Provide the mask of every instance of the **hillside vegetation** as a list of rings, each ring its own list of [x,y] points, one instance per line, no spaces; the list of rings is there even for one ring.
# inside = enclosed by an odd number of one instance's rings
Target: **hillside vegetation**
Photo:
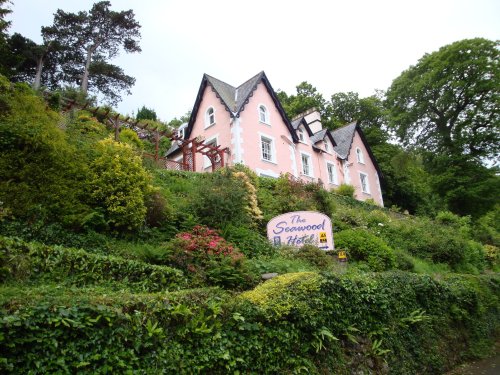
[[[162,170],[142,154],[152,146],[128,129],[122,131],[119,142],[114,141],[101,116],[82,111],[58,112],[23,83],[14,85],[0,77],[0,369],[2,373],[307,373],[337,374],[366,373],[415,373],[440,374],[463,361],[489,354],[500,328],[499,205],[477,220],[442,211],[436,217],[412,216],[352,199],[348,186],[333,192],[283,176],[277,179],[260,178],[242,165],[208,174]],[[266,221],[282,213],[301,210],[321,211],[332,218],[336,249],[348,252],[348,264],[339,264],[334,253],[325,254],[311,243],[300,248],[271,246],[265,236]],[[278,276],[264,282],[261,274],[278,272]]]

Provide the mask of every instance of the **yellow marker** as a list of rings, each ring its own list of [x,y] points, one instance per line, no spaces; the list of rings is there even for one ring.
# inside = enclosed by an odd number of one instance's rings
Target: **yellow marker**
[[[327,236],[326,232],[321,232],[320,231],[319,236],[320,243],[326,243],[327,241]]]
[[[345,251],[339,251],[338,254],[338,258],[341,259],[345,259],[347,258],[346,253]]]

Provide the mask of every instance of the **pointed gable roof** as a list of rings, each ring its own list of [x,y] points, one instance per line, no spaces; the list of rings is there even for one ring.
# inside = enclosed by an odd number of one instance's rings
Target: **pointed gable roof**
[[[206,74],[203,77],[186,131],[186,139],[190,136],[203,96],[204,89],[209,85],[229,113],[232,118],[240,116],[253,93],[257,89],[257,85],[262,82],[266,88],[291,135],[293,141],[297,142],[298,138],[294,131],[292,126],[285,113],[264,71],[260,72],[239,86],[234,87],[220,80]]]
[[[383,178],[383,175],[374,156],[361,128],[357,122],[353,122],[330,132],[337,145],[334,145],[334,149],[341,159],[347,159],[349,154],[356,131],[358,132],[363,143],[377,171],[379,178]]]
[[[331,130],[331,134],[335,141],[336,145],[334,149],[341,159],[347,159],[349,154],[352,143],[357,125],[355,121],[352,123],[332,131]]]

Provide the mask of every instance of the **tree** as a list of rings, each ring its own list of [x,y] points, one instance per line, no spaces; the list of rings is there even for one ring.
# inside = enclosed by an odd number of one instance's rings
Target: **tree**
[[[34,89],[40,89],[42,81],[47,88],[54,89],[59,88],[60,73],[57,69],[61,58],[62,46],[56,42],[44,43],[39,45],[18,33],[15,33],[7,39],[10,54],[4,63],[9,72],[9,78],[15,82],[31,82]]]
[[[136,119],[139,120],[150,120],[157,121],[157,115],[154,109],[150,109],[146,107],[143,105],[144,106],[137,111]]]
[[[322,94],[318,92],[316,88],[309,83],[305,81],[296,86],[297,95],[289,95],[282,91],[278,90],[277,95],[287,115],[290,119],[310,109],[315,108],[320,112],[325,126],[329,127],[329,121],[330,117],[329,110],[327,103]]]
[[[383,93],[379,91],[374,95],[364,98],[359,98],[358,94],[354,92],[349,92],[345,93],[341,92],[332,95],[330,104],[331,122],[335,128],[340,127],[355,121],[361,126],[368,142],[372,147],[376,145],[386,143],[390,138],[387,129],[387,116],[383,101]]]
[[[62,59],[62,70],[65,75],[64,79],[68,82],[79,82],[82,91],[85,95],[89,89],[108,95],[111,103],[117,103],[121,92],[126,91],[135,83],[135,79],[124,74],[121,68],[107,62],[118,55],[121,48],[130,53],[141,51],[139,44],[140,34],[140,27],[132,10],[118,12],[110,10],[110,1],[102,1],[94,4],[90,12],[67,13],[60,9],[55,13],[53,26],[47,27],[42,27],[42,35],[47,42],[53,42],[57,41],[61,44],[70,48],[72,59]]]
[[[9,48],[8,50],[7,43],[8,36],[7,31],[11,22],[4,19],[12,11],[5,5],[11,3],[7,0],[0,0],[0,74],[8,76],[9,70],[6,64],[10,57]]]
[[[499,42],[477,38],[459,41],[443,47],[437,51],[423,56],[416,65],[412,66],[395,79],[388,91],[386,104],[389,110],[390,125],[405,145],[415,145],[431,152],[449,155],[468,155],[472,158],[493,158],[500,150],[499,116],[500,112],[500,59]]]

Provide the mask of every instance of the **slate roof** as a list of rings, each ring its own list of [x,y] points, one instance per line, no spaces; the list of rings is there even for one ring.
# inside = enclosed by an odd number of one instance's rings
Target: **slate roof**
[[[312,136],[310,138],[311,142],[314,144],[318,142],[323,140],[324,139],[326,135],[327,129],[322,129],[322,130],[316,133]]]
[[[350,151],[351,146],[357,125],[358,123],[354,122],[335,130],[331,131],[331,134],[336,144],[334,147],[335,152],[338,154],[341,159],[347,159]]]
[[[204,74],[192,112],[186,132],[185,138],[189,139],[203,96],[203,92],[208,84],[212,89],[230,114],[231,117],[239,117],[260,81],[264,84],[284,122],[289,129],[291,136],[294,141],[298,141],[297,136],[281,105],[264,72],[263,70],[236,88],[214,77]]]
[[[335,130],[331,131],[330,132],[332,136],[335,141],[334,149],[341,159],[347,159],[351,149],[352,143],[356,130],[357,130],[364,145],[378,173],[379,178],[382,179],[383,175],[374,156],[361,128],[356,121],[354,122]]]

